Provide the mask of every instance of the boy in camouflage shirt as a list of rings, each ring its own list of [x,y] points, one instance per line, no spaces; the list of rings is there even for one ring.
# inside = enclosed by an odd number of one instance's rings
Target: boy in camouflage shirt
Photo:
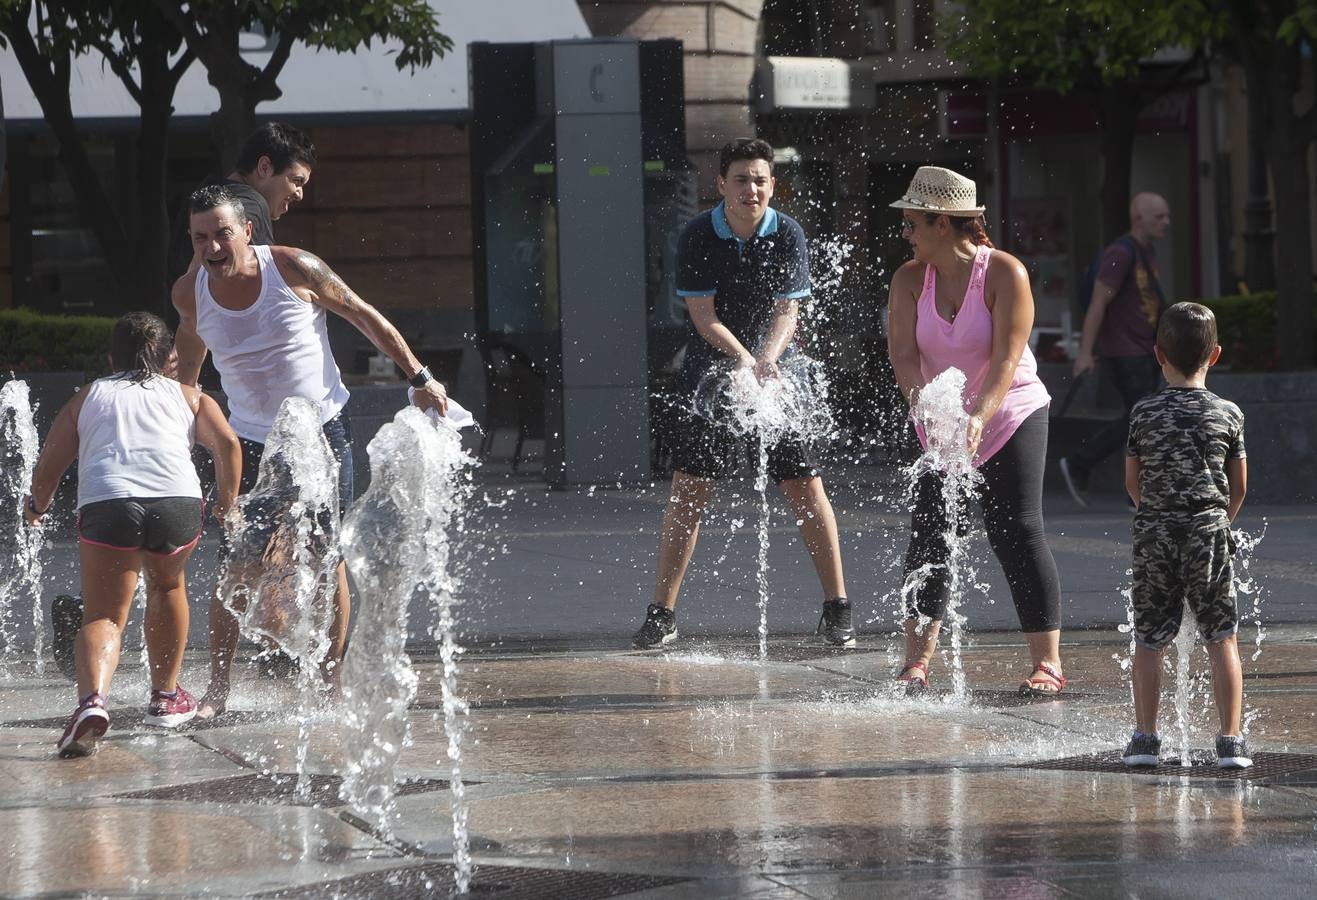
[[[1215,319],[1211,311],[1200,304],[1181,302],[1164,311],[1159,323],[1155,355],[1169,386],[1137,403],[1131,412],[1126,467],[1126,487],[1137,508],[1133,528],[1133,607],[1136,648],[1132,673],[1137,727],[1122,759],[1126,765],[1158,765],[1160,748],[1156,725],[1163,652],[1179,631],[1185,604],[1196,619],[1210,656],[1214,694],[1221,730],[1215,741],[1219,765],[1225,769],[1252,765],[1241,731],[1242,677],[1236,638],[1238,623],[1231,558],[1234,548],[1229,526],[1243,503],[1247,483],[1242,413],[1237,406],[1205,389],[1206,372],[1220,356]]]

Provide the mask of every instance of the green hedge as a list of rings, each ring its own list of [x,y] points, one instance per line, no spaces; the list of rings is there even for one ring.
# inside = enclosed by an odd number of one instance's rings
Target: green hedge
[[[1216,317],[1218,328],[1218,341],[1222,348],[1221,364],[1230,366],[1232,371],[1269,371],[1277,368],[1276,343],[1276,292],[1259,292],[1246,295],[1232,295],[1195,301],[1211,308]],[[1317,334],[1317,293],[1314,297],[1314,327]]]
[[[114,318],[97,316],[70,316],[43,314],[24,309],[0,309],[0,370],[17,372],[80,371],[90,377],[105,374]]]

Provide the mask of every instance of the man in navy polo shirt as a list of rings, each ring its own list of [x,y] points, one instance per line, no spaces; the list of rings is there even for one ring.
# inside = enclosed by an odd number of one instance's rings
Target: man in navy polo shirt
[[[678,246],[677,293],[686,299],[690,330],[679,388],[689,399],[710,367],[726,357],[753,371],[760,382],[779,377],[777,362],[789,348],[797,327],[799,300],[811,294],[806,238],[798,222],[768,206],[774,190],[772,147],[760,139],[739,139],[722,148],[718,188],[724,202],[687,223]],[[677,403],[672,486],[660,533],[654,601],[632,643],[643,650],[672,642],[677,636],[674,610],[679,587],[696,544],[700,519],[716,479],[734,473],[738,458],[738,441],[728,430],[692,413],[691,402]],[[823,589],[824,605],[818,631],[830,645],[855,646],[850,607],[846,597],[836,521],[810,448],[802,442],[786,438],[769,449],[769,473],[789,500]]]

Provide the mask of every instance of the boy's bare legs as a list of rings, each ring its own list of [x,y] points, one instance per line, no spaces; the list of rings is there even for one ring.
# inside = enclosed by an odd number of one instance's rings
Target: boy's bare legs
[[[1232,635],[1224,639],[1206,644],[1211,665],[1213,693],[1220,723],[1220,734],[1228,736],[1240,736],[1242,724],[1242,673],[1236,636]]]
[[[700,519],[712,492],[713,480],[678,471],[673,474],[670,496],[662,521],[657,556],[654,604],[669,610],[674,609],[680,586],[697,542]]]
[[[1160,696],[1163,651],[1151,649],[1140,644],[1136,644],[1132,670],[1132,678],[1136,717],[1136,729],[1143,734],[1152,735],[1157,733],[1157,719]]]
[[[826,600],[847,597],[835,514],[819,476],[785,480],[779,485],[798,521],[802,538],[814,564]]]

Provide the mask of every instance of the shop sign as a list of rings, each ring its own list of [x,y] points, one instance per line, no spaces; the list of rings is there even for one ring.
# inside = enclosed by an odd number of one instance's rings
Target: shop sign
[[[842,110],[873,107],[871,92],[853,90],[851,67],[846,60],[831,58],[767,57],[761,65],[759,80],[760,89],[759,108],[763,111],[798,109],[821,110],[835,109]]]

